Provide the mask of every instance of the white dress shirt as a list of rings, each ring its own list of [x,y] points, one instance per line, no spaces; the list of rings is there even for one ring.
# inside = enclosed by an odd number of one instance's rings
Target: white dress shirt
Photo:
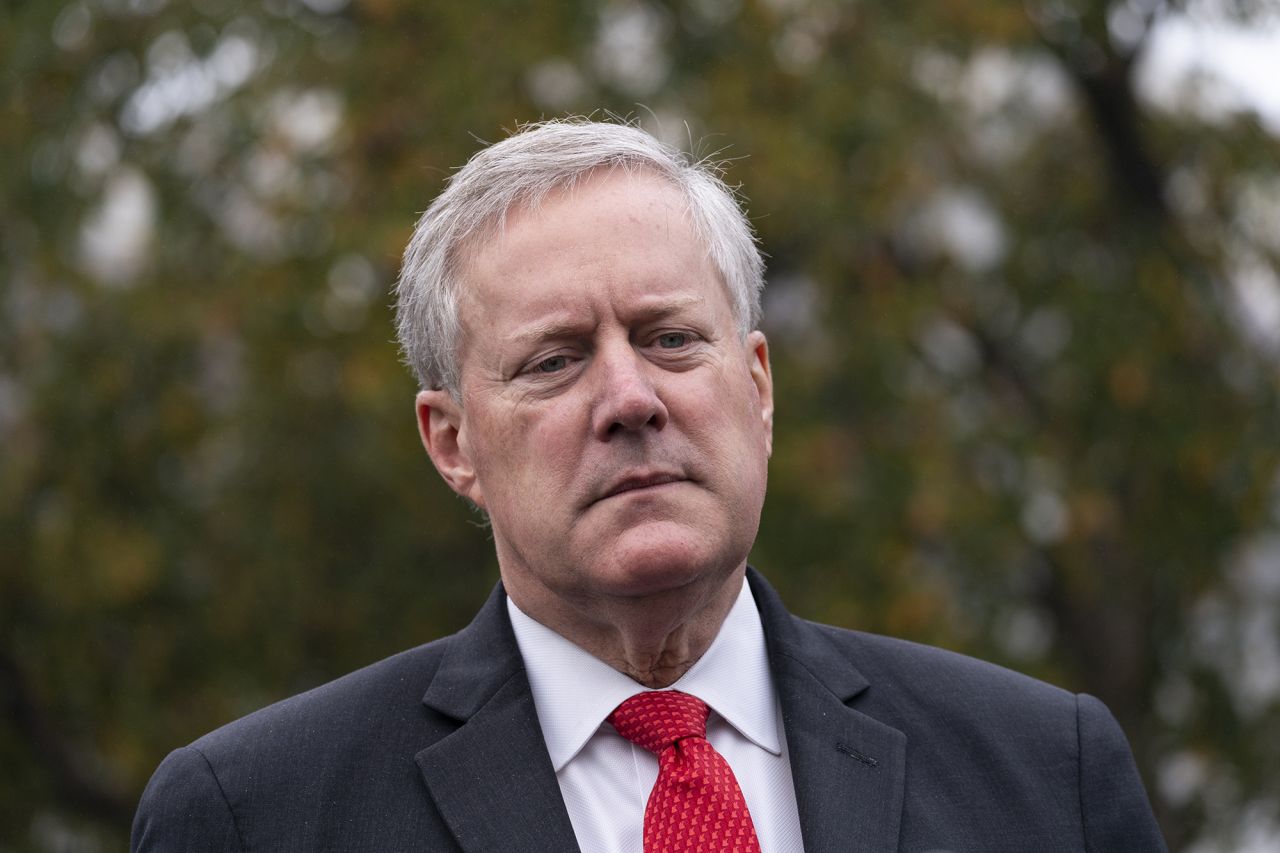
[[[658,757],[622,738],[605,719],[623,700],[648,689],[526,615],[508,598],[508,610],[528,675],[541,728],[578,843],[584,853],[642,853],[644,809],[658,773]],[[791,853],[802,850],[801,832],[784,732],[757,606],[745,581],[741,592],[708,651],[671,688],[699,697],[712,708],[706,737],[733,769],[750,812],[763,853]]]

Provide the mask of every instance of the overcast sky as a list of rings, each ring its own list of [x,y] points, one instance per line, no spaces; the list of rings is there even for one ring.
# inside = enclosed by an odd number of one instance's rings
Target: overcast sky
[[[1189,108],[1207,118],[1222,119],[1246,109],[1256,110],[1270,133],[1280,136],[1280,10],[1280,6],[1273,14],[1259,16],[1246,27],[1210,10],[1170,16],[1159,24],[1138,69],[1138,88],[1145,98],[1165,108]],[[1197,77],[1201,82],[1194,93],[1190,85]]]

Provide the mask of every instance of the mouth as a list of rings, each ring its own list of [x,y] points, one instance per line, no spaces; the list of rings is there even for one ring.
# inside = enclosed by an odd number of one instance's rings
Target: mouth
[[[596,498],[593,503],[599,502],[626,493],[684,481],[688,478],[678,473],[672,472],[637,472],[628,474],[610,483]]]

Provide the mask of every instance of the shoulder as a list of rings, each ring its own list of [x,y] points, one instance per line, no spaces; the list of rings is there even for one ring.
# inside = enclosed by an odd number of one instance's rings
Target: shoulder
[[[840,690],[847,707],[906,735],[908,766],[934,773],[933,767],[965,767],[1008,779],[1031,767],[1074,767],[1078,758],[1078,697],[1073,693],[1003,667],[957,653],[904,640],[799,621],[797,636],[804,639],[796,648],[813,656],[809,659],[824,670],[826,684]],[[838,683],[831,673],[844,671],[846,680]]]
[[[247,715],[173,751],[158,767],[142,796],[134,821],[132,850],[176,849],[233,850],[258,846],[267,837],[281,849],[307,849],[312,840],[298,829],[332,819],[333,799],[324,792],[334,779],[364,778],[368,782],[357,791],[348,791],[342,808],[355,814],[376,811],[377,803],[392,800],[418,785],[414,756],[453,726],[424,706],[421,700],[438,670],[451,637],[391,657]]]
[[[839,650],[841,656],[859,669],[872,684],[907,699],[914,695],[928,695],[930,703],[950,703],[982,697],[988,704],[1008,698],[1033,709],[1052,710],[1074,705],[1074,695],[1063,689],[1005,667],[949,650],[891,637],[811,623],[805,623]]]
[[[408,721],[419,724],[411,728],[419,729],[426,714],[422,699],[440,665],[451,638],[445,638],[386,658],[312,689],[270,705],[212,731],[192,743],[189,749],[204,756],[216,769],[235,764],[260,764],[263,755],[300,758],[314,754],[314,747],[324,746],[323,754],[333,754],[335,750],[358,748],[361,743],[391,747],[387,740],[399,736]]]
[[[1020,707],[1057,711],[1074,703],[1071,693],[997,665],[949,651],[904,640],[812,622],[792,614],[761,574],[748,566],[747,576],[756,600],[769,649],[777,665],[807,670],[824,686],[844,700],[856,697],[860,703],[896,703],[909,712],[913,706],[960,704],[982,697],[989,701],[1007,697],[1015,700]]]
[[[976,816],[1000,815],[1005,824],[1055,837],[1083,836],[1087,849],[1159,851],[1164,848],[1124,733],[1104,704],[1092,696],[1071,692],[989,662],[908,641],[803,622],[808,645],[824,645],[861,674],[864,685],[847,705],[906,735],[906,773],[911,782],[903,830],[907,838],[947,832]]]
[[[971,741],[993,731],[1035,731],[1050,727],[1064,740],[1075,731],[1076,697],[1070,692],[1000,666],[957,653],[904,640],[812,622],[791,614],[762,576],[752,570],[748,574],[757,601],[776,674],[806,672],[812,677],[796,684],[818,684],[854,709],[904,733],[916,745],[952,735],[966,735]]]

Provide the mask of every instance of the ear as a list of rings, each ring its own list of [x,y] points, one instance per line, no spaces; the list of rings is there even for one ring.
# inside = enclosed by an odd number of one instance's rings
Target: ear
[[[457,493],[483,509],[485,505],[466,438],[462,407],[447,390],[423,390],[418,393],[414,402],[419,432],[424,446],[435,467],[447,484]]]
[[[764,429],[767,455],[772,455],[774,405],[772,377],[769,359],[767,339],[762,331],[754,330],[748,335],[746,343],[750,360],[749,369],[759,397],[760,411]]]

